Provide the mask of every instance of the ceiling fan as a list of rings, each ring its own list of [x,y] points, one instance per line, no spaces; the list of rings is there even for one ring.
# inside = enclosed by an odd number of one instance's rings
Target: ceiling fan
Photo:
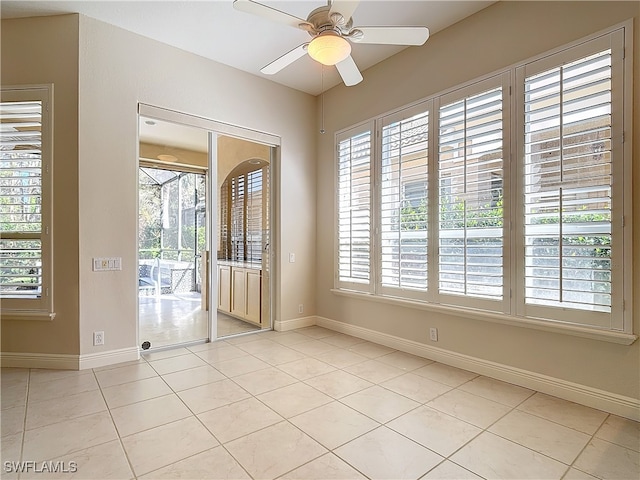
[[[263,67],[260,71],[265,74],[275,74],[308,53],[313,59],[325,65],[335,65],[346,86],[357,85],[363,78],[351,55],[351,42],[367,44],[413,45],[423,45],[429,37],[428,27],[402,26],[362,26],[354,27],[352,16],[360,1],[354,0],[329,0],[327,5],[317,8],[310,12],[306,20],[297,17],[252,0],[234,0],[234,9],[259,16],[270,20],[304,30],[312,37],[311,41],[302,44]]]

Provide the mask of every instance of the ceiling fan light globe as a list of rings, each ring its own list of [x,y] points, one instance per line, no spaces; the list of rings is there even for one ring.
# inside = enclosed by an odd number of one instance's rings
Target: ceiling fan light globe
[[[321,34],[314,38],[310,43],[307,50],[310,56],[315,60],[324,65],[331,66],[336,64],[347,58],[351,52],[351,46],[348,41],[334,33],[329,34]]]

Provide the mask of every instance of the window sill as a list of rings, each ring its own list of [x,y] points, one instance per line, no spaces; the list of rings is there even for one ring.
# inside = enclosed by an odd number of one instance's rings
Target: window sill
[[[42,311],[34,310],[4,310],[0,312],[0,316],[2,321],[9,320],[14,320],[21,321],[25,320],[30,321],[34,320],[37,321],[51,321],[55,318],[56,314],[55,312]]]
[[[524,328],[529,328],[556,333],[591,339],[624,345],[632,345],[638,337],[637,335],[620,332],[609,331],[560,323],[554,323],[528,318],[467,308],[449,306],[437,304],[433,304],[402,298],[337,289],[331,289],[331,292],[337,295],[405,307],[448,314],[466,318],[486,321]]]

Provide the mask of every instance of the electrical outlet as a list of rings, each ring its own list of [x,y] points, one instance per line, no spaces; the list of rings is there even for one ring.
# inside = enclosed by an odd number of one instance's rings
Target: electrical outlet
[[[93,345],[95,346],[104,345],[104,332],[102,331],[95,331],[93,335]]]
[[[438,340],[438,332],[437,328],[430,328],[429,330],[430,336],[430,340],[434,342],[437,342]]]
[[[303,308],[303,304],[299,304],[298,310],[299,314],[302,314],[304,309]]]
[[[289,263],[295,263],[295,253],[289,253]]]

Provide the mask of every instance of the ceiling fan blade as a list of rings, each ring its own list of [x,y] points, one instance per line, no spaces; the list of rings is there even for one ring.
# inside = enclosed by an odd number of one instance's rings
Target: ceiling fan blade
[[[308,23],[304,20],[289,14],[260,3],[249,0],[234,0],[233,5],[236,10],[259,16],[275,22],[288,25],[297,28]]]
[[[369,44],[415,45],[423,45],[429,37],[429,29],[426,27],[358,27],[351,32],[358,31],[362,32],[362,35],[354,35],[351,40],[358,43]]]
[[[336,13],[340,13],[344,18],[346,24],[352,16],[354,12],[358,6],[360,0],[332,0],[329,14]]]
[[[265,66],[260,70],[262,73],[270,75],[274,74],[278,72],[303,56],[307,53],[307,49],[308,43],[306,43],[301,45],[286,53],[277,59]]]
[[[359,70],[352,57],[349,55],[346,59],[336,64],[336,67],[346,86],[352,86],[357,84],[361,82],[363,78]]]

